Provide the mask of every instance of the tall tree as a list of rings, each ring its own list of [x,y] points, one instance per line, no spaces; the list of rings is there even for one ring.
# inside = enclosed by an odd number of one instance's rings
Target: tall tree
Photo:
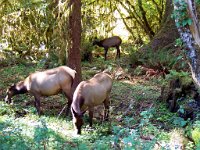
[[[167,0],[166,3],[165,12],[164,16],[162,20],[162,24],[160,29],[148,45],[147,47],[152,49],[156,51],[157,50],[168,47],[168,48],[173,46],[176,39],[179,37],[177,29],[175,25],[175,21],[171,18],[171,13],[172,15],[173,9],[172,0]]]
[[[81,55],[80,51],[81,39],[81,0],[70,0],[68,5],[70,10],[69,18],[69,22],[68,31],[69,31],[68,36],[69,36],[68,40],[68,62],[67,62],[69,67],[76,70],[77,73],[75,79],[73,86],[73,91],[74,91],[76,87],[81,80]]]
[[[200,87],[200,26],[199,28],[200,20],[199,22],[200,17],[198,15],[200,12],[200,1],[188,0],[178,0],[174,1],[174,7],[175,19],[178,30],[182,39],[185,44],[186,48],[186,52],[189,65],[191,69],[192,75],[193,78],[196,84]]]

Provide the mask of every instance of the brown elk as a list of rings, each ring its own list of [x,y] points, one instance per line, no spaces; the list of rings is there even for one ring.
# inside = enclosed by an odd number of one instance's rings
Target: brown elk
[[[118,58],[120,58],[120,49],[119,47],[122,42],[121,38],[118,36],[112,36],[114,37],[106,38],[105,39],[98,41],[100,40],[95,39],[93,43],[93,45],[98,45],[100,47],[104,47],[104,56],[106,61],[107,59],[107,53],[109,48],[112,47],[116,47],[117,50],[116,59],[118,55]]]
[[[5,102],[11,103],[11,99],[14,95],[27,93],[27,92],[34,96],[35,100],[35,106],[39,115],[41,115],[40,104],[40,97],[43,96],[48,96],[55,95],[62,91],[63,91],[66,96],[68,99],[68,103],[67,116],[71,106],[72,100],[71,86],[72,86],[74,78],[75,78],[76,71],[66,66],[62,66],[55,68],[40,72],[36,72],[32,74],[31,74],[24,80],[17,83],[13,85],[8,88],[6,94]]]
[[[104,104],[105,109],[104,112],[104,116],[105,120],[108,120],[109,116],[109,95],[111,91],[112,85],[112,78],[106,73],[102,72],[95,75],[94,77],[87,81],[82,81],[77,87],[74,93],[71,108],[73,119],[74,128],[76,129],[77,134],[81,134],[81,127],[83,124],[83,120],[82,118],[84,113],[88,110],[89,110],[89,125],[92,126],[92,122],[94,107],[99,105]]]

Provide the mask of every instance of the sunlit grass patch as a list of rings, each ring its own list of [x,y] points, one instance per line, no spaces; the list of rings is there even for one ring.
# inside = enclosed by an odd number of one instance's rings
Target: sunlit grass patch
[[[0,101],[0,116],[7,115],[13,115],[14,114],[14,110],[12,105],[9,105],[2,101]]]
[[[20,149],[20,146],[15,144],[18,143],[23,143],[25,144],[21,145],[21,149],[26,149],[27,147],[33,149],[38,149],[46,147],[49,149],[61,149],[67,147],[65,146],[72,147],[77,147],[76,143],[75,146],[73,140],[78,136],[74,136],[72,125],[71,121],[67,122],[63,119],[59,119],[52,117],[48,117],[44,116],[39,118],[38,116],[32,115],[28,115],[25,117],[19,118],[7,117],[5,116],[0,119],[1,134],[0,141],[0,145],[5,148],[8,147],[11,149],[16,149],[14,148]],[[80,138],[79,144],[80,143],[82,143]]]
[[[62,117],[58,118],[57,117],[43,116],[39,117],[38,115],[28,114],[26,116],[17,118],[13,116],[9,116],[5,115],[0,118],[0,130],[3,132],[0,132],[1,135],[0,140],[0,144],[3,148],[15,149],[25,149],[29,148],[34,149],[42,149],[45,147],[49,149],[71,149],[84,148],[89,149],[93,147],[109,147],[110,140],[104,142],[105,138],[109,137],[102,137],[111,129],[107,129],[108,125],[106,124],[102,126],[102,124],[94,123],[93,130],[87,130],[87,126],[88,122],[85,122],[85,126],[83,128],[83,135],[77,136],[74,132],[72,121]],[[23,143],[20,148],[19,143]],[[103,138],[98,138],[101,137]]]

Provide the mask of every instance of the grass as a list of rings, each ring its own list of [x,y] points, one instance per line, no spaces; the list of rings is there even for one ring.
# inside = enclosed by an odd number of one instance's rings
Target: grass
[[[187,128],[181,126],[174,123],[176,120],[177,115],[169,112],[164,102],[156,100],[160,95],[160,83],[156,80],[146,80],[141,77],[135,77],[131,80],[126,79],[118,80],[114,80],[112,91],[110,97],[111,101],[110,110],[110,122],[102,122],[100,119],[100,112],[94,113],[94,123],[93,128],[88,128],[87,113],[84,118],[85,122],[81,136],[74,135],[74,132],[71,119],[67,118],[62,114],[58,119],[58,115],[66,103],[62,94],[50,97],[47,97],[42,100],[42,108],[45,115],[41,117],[37,116],[33,102],[34,98],[27,94],[21,95],[14,97],[14,105],[4,104],[3,99],[5,95],[6,88],[13,83],[25,78],[29,74],[37,70],[41,70],[42,66],[28,65],[17,65],[6,67],[0,69],[0,77],[2,82],[0,82],[0,97],[2,101],[0,101],[0,149],[4,150],[11,149],[19,150],[24,149],[45,149],[43,150],[60,149],[64,150],[73,149],[77,150],[86,149],[96,149],[100,150],[109,149],[144,149],[148,150],[153,149],[170,149],[170,143],[175,143],[174,147],[184,145],[185,149],[194,148],[198,148],[199,124],[195,125],[194,131],[189,121],[186,120]],[[94,61],[92,64],[86,62],[82,63],[83,79],[87,79],[94,75],[97,72],[105,68],[109,67],[113,70],[117,70],[122,62],[116,61],[117,62],[108,61],[104,64],[102,59]],[[186,131],[190,132],[195,139],[195,143],[190,139],[188,143]],[[179,141],[176,140],[178,136]]]

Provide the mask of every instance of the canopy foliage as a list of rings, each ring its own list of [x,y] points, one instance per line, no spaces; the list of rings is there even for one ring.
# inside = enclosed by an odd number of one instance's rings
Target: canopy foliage
[[[67,38],[68,24],[67,19],[69,15],[68,8],[68,0],[28,0],[0,0],[0,29],[1,33],[0,38],[2,48],[1,51],[4,55],[1,54],[1,58],[9,58],[15,56],[15,58],[25,58],[29,60],[38,60],[45,55],[40,54],[47,51],[51,59],[61,60],[60,63],[63,63],[66,56]],[[105,37],[118,34],[127,40],[128,39],[137,44],[147,42],[154,37],[154,36],[159,30],[164,16],[165,4],[165,0],[151,0],[147,1],[143,0],[124,0],[108,1],[82,0],[82,41],[92,40],[95,37]]]

